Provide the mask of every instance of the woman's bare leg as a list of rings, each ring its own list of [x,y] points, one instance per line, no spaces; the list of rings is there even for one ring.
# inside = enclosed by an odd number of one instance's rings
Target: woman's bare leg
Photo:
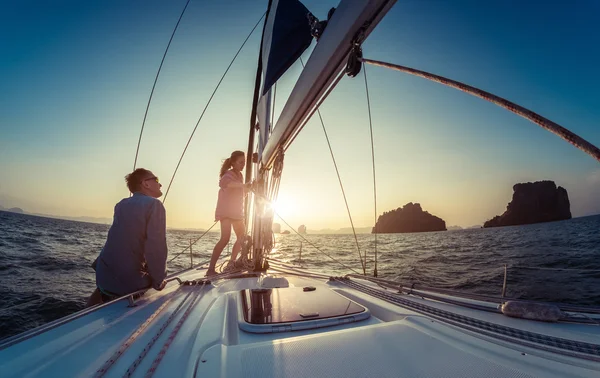
[[[238,221],[233,221],[232,223],[234,231],[236,235],[236,241],[234,244],[230,261],[235,263],[237,255],[241,249],[241,245],[245,234],[245,228],[243,219]]]
[[[215,267],[218,260],[224,248],[228,243],[230,238],[231,232],[231,223],[232,223],[230,219],[224,219],[220,221],[221,231],[221,238],[214,247],[209,266],[207,273],[207,275],[215,273]]]

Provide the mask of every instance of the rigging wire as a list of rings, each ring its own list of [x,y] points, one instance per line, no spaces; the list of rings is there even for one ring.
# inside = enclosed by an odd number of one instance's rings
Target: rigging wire
[[[169,191],[179,167],[190,143],[194,135],[196,130],[206,111],[223,80],[236,59],[239,54],[247,42],[266,14],[265,11],[260,18],[254,26],[236,53],[223,74],[214,90],[211,95],[198,120],[186,144],[181,156],[175,169],[163,198],[163,203],[166,201]]]
[[[283,147],[284,153],[289,148],[295,139],[306,124],[310,120],[314,114],[329,95],[333,91],[337,85],[346,75],[345,71],[341,71],[333,80],[325,91],[311,108],[311,110],[303,117],[301,122],[298,122],[298,125],[289,138],[284,144]]]
[[[377,206],[376,173],[375,166],[374,143],[373,132],[371,112],[370,101],[366,69],[366,66],[363,66],[363,70],[365,86],[369,121],[370,135],[372,158],[373,185],[374,203],[374,217],[375,231],[374,235],[375,247],[374,245],[375,251],[374,271],[373,273],[374,277],[378,277],[377,264],[378,261],[377,256],[377,237],[378,233],[376,228],[377,224]],[[365,252],[365,262],[366,260],[366,250]]]
[[[332,159],[340,185],[345,204],[348,214],[356,244],[364,276],[366,273],[366,250],[364,260],[360,250],[359,244],[356,233],[349,207],[345,192],[340,175],[335,158],[327,132],[319,109],[317,107],[317,113],[319,117],[322,126]],[[304,69],[305,66],[301,57],[300,56],[300,61]]]
[[[133,167],[135,171],[137,162],[139,150],[146,120],[149,110],[150,105],[157,82],[159,76],[164,62],[172,41],[177,30],[181,20],[191,0],[187,0],[187,1],[175,26],[166,48],[164,53],[155,78],[148,101],[144,115],[140,133],[137,145],[135,157]]]
[[[216,222],[199,237],[193,242],[188,246],[184,248],[181,252],[176,255],[166,263],[169,264],[179,256],[194,245],[211,230],[218,222]]]
[[[440,83],[445,85],[462,91],[491,102],[525,118],[560,137],[593,157],[600,162],[600,149],[569,130],[538,114],[512,102],[490,93],[454,80],[426,72],[403,66],[385,62],[362,58],[357,58],[362,62],[407,73]]]
[[[263,195],[255,192],[254,195],[267,203],[273,213],[293,231],[305,241],[310,245],[323,254],[341,265],[345,268],[348,269],[359,275],[361,274],[352,268],[347,266],[340,261],[334,258],[328,254],[323,251],[314,244],[307,239],[298,232],[274,209],[273,202],[271,201]]]
[[[357,274],[359,275],[361,274],[352,268],[347,266],[340,261],[334,258],[328,254],[323,251],[314,244],[307,239],[298,232],[286,221],[273,209],[273,211],[281,221],[283,221],[286,225],[306,242],[310,245],[316,249],[321,253],[343,266],[344,268],[348,269]]]

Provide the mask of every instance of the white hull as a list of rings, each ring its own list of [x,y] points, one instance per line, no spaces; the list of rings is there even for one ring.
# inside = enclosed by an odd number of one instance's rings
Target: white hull
[[[161,292],[150,291],[131,306],[126,298],[80,313],[8,340],[0,348],[0,377],[34,377],[119,376],[195,377],[502,377],[600,377],[600,328],[596,325],[539,322],[514,318],[409,295],[401,295],[364,280],[330,280],[325,276],[304,272],[273,261],[269,273],[285,277],[291,288],[313,286],[318,293],[331,290],[367,308],[371,315],[368,319],[351,323],[341,320],[341,324],[303,330],[260,334],[244,331],[240,326],[240,290],[261,287],[264,275],[259,277],[250,275],[213,280],[212,284],[180,285],[175,279]],[[206,272],[203,267],[178,275],[181,280],[200,280]],[[570,348],[560,343],[552,345],[556,338],[572,340]],[[476,321],[492,323],[499,328],[479,328]],[[460,318],[444,320],[443,311],[455,314]],[[385,299],[388,295],[390,299],[400,298],[404,306]],[[586,345],[595,345],[596,350],[580,349]],[[539,340],[531,339],[531,334],[544,335]],[[460,322],[465,319],[473,319],[466,326]],[[360,288],[374,290],[371,295]]]

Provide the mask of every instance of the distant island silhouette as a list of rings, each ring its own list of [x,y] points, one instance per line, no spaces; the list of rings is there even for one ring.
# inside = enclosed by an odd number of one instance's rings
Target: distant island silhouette
[[[5,208],[1,206],[0,207],[0,211],[4,211],[17,213],[24,214],[25,212],[24,210],[18,207],[9,208]]]
[[[400,208],[383,213],[378,219],[371,233],[404,233],[419,232],[446,231],[446,224],[444,220],[429,213],[427,211],[423,211],[420,204],[410,202]]]
[[[513,186],[513,192],[512,201],[508,204],[505,212],[501,215],[495,217],[485,222],[483,228],[530,224],[571,219],[570,204],[567,191],[562,187],[557,187],[553,181],[539,181],[537,182],[518,183]]]
[[[275,223],[275,221],[272,225],[272,232],[275,233],[281,233],[281,225],[279,223]]]
[[[344,234],[350,234],[354,233],[352,227],[343,227],[345,228],[333,229],[327,228],[323,229],[319,229],[311,231],[311,234],[335,234],[339,235]],[[358,234],[370,234],[372,230],[372,227],[355,227],[354,231]]]
[[[43,217],[47,218],[68,220],[81,222],[103,224],[112,224],[112,218],[91,217],[85,216],[77,216],[79,217],[67,216],[55,215],[51,214],[35,213],[30,212],[18,207],[7,208],[1,205],[0,206],[0,211],[12,212],[15,213]]]

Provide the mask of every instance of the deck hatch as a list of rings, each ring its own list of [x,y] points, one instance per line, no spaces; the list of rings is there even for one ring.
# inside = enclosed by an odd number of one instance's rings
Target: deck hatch
[[[370,314],[366,308],[328,288],[318,288],[306,291],[303,287],[289,287],[287,288],[259,289],[248,289],[240,291],[240,300],[239,323],[241,328],[249,332],[258,333],[265,333],[317,328],[349,323],[369,318]]]

